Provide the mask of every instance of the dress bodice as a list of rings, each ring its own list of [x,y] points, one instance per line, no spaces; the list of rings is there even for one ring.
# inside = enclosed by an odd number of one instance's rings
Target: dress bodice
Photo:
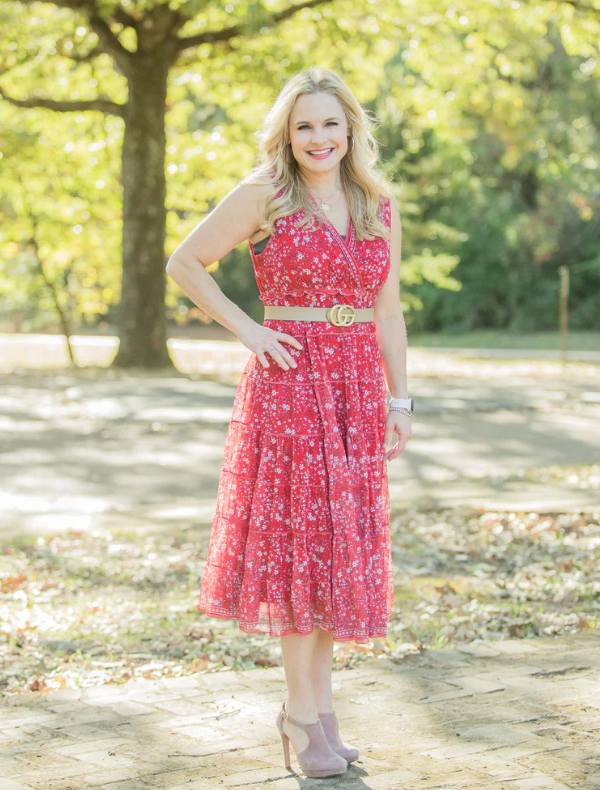
[[[328,307],[343,301],[357,307],[374,307],[377,294],[386,281],[390,266],[390,241],[379,237],[369,240],[358,241],[350,217],[346,236],[340,234],[313,200],[320,222],[312,227],[299,228],[298,224],[304,217],[304,208],[274,221],[274,233],[265,239],[262,251],[255,250],[249,241],[249,247],[261,301],[265,304]],[[387,228],[391,229],[391,214],[390,199],[380,195],[380,217]]]
[[[263,252],[268,242],[271,237],[271,233],[258,242],[254,243],[250,242],[252,248],[255,254],[259,254]],[[346,239],[346,235],[341,235],[344,240]]]

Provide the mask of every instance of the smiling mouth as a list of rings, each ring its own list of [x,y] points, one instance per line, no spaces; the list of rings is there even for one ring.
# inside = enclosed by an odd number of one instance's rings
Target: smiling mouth
[[[327,149],[323,149],[312,151],[308,151],[307,153],[314,158],[324,158],[333,152],[334,148],[329,148]]]

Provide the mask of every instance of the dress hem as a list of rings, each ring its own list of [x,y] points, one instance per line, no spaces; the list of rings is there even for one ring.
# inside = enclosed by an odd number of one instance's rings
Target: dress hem
[[[207,616],[225,620],[233,619],[238,621],[239,629],[245,633],[263,633],[273,637],[281,637],[286,635],[295,633],[304,635],[308,635],[312,634],[316,625],[329,633],[333,633],[333,640],[337,642],[355,641],[358,644],[366,644],[373,638],[381,638],[387,636],[387,630],[382,633],[377,632],[370,634],[366,637],[360,638],[356,636],[343,637],[335,636],[335,631],[327,625],[314,620],[309,631],[300,630],[296,628],[285,630],[280,633],[274,633],[270,630],[266,630],[254,627],[256,623],[247,623],[240,620],[238,616],[232,613],[222,614],[217,614],[212,611],[203,608],[200,604],[196,604],[196,609]]]

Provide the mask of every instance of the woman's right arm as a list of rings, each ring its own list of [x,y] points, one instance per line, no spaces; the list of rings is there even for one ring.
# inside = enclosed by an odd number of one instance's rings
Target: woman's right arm
[[[269,363],[265,355],[267,351],[282,368],[297,367],[297,363],[282,343],[288,343],[299,349],[303,346],[292,336],[269,328],[257,323],[223,293],[212,276],[206,271],[206,267],[218,260],[255,233],[262,224],[262,213],[266,200],[273,188],[269,185],[242,184],[235,187],[196,227],[183,241],[169,258],[166,271],[188,297],[203,311],[235,334],[246,347],[256,353],[263,367],[268,367]],[[269,349],[272,344],[276,349]]]

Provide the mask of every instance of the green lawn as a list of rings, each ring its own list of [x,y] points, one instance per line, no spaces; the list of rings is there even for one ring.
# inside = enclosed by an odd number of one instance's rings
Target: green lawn
[[[486,330],[463,333],[434,333],[412,334],[409,327],[407,327],[409,347],[485,348],[490,349],[560,350],[560,337],[558,332],[545,332],[525,333],[505,332],[494,330]],[[568,340],[568,349],[574,351],[600,351],[600,332],[584,331],[574,331],[569,333]]]

